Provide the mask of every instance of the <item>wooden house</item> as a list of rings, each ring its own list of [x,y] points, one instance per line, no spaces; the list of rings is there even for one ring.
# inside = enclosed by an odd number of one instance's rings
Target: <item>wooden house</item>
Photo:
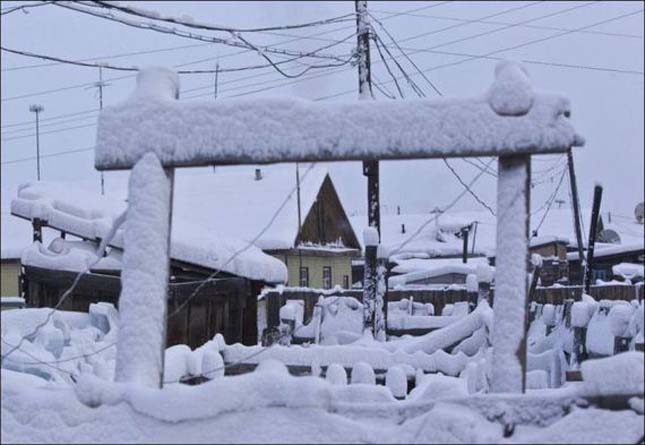
[[[257,343],[257,296],[264,285],[283,284],[286,280],[286,268],[281,262],[243,241],[212,234],[197,224],[173,217],[170,251],[171,261],[169,288],[167,345],[186,344],[196,348],[217,333],[223,334],[227,342],[240,342],[251,345]],[[60,183],[35,183],[21,189],[11,207],[13,215],[38,222],[33,226],[38,239],[40,231],[54,229],[66,234],[66,238],[59,237],[47,244],[36,240],[21,253],[22,294],[30,307],[53,307],[79,273],[92,266],[88,273],[84,274],[75,290],[60,308],[86,312],[92,302],[106,301],[118,305],[123,242],[121,228],[110,244],[109,253],[94,264],[99,240],[108,232],[113,222],[127,207],[124,201],[85,192]]]

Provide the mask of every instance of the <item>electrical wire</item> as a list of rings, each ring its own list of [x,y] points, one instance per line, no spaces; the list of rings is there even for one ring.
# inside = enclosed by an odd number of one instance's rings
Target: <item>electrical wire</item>
[[[52,1],[45,1],[43,2],[34,3],[30,4],[26,4],[18,6],[5,8],[0,14],[1,15],[3,16],[12,13],[16,11],[21,10],[25,13],[28,13],[27,9],[30,8],[38,7],[48,5],[46,4],[55,3]]]
[[[507,22],[493,21],[482,19],[465,19],[456,17],[421,14],[400,12],[397,14],[407,16],[461,22],[470,24],[477,23],[501,26],[512,24]],[[579,33],[601,35],[608,36],[632,38],[639,39],[644,39],[645,36],[641,35],[589,30],[584,30],[582,31],[575,31]],[[569,31],[572,29],[551,26],[539,25],[519,25],[524,28],[557,31]],[[395,12],[370,8],[370,12],[382,14],[395,14]]]
[[[78,149],[70,150],[47,154],[39,155],[40,159],[54,157],[82,152],[90,151],[95,149],[95,145],[90,147],[87,147]],[[4,160],[0,162],[1,165],[7,165],[29,161],[33,161],[39,158],[37,156],[29,157],[11,160],[5,161]]]
[[[478,203],[484,207],[490,212],[492,216],[495,216],[495,213],[491,207],[475,194],[468,184],[466,184],[453,167],[449,163],[445,156],[442,160],[459,182],[471,195]],[[482,173],[486,171],[482,170]]]

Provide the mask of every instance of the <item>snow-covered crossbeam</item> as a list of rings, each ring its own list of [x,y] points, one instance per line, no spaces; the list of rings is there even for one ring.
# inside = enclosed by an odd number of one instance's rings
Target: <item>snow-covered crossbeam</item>
[[[474,98],[395,101],[360,101],[344,103],[323,103],[291,98],[260,98],[203,102],[178,102],[179,83],[177,74],[162,68],[150,68],[139,72],[135,93],[122,104],[104,109],[99,116],[95,164],[98,170],[130,169],[144,153],[154,152],[165,167],[228,164],[350,160],[430,158],[460,156],[499,156],[526,153],[557,153],[585,143],[567,120],[570,110],[568,100],[562,96],[534,92],[523,68],[515,63],[504,61],[496,66],[494,83],[484,95]]]

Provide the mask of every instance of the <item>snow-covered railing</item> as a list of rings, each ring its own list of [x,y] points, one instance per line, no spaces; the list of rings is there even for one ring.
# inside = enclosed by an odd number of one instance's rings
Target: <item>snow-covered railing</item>
[[[170,184],[170,193],[166,200],[156,197],[157,210],[167,208],[170,221],[174,167],[285,162],[435,158],[475,156],[498,156],[497,237],[497,261],[492,387],[495,392],[520,392],[524,389],[526,364],[525,311],[527,292],[530,177],[531,154],[563,153],[585,142],[569,123],[570,106],[566,97],[534,92],[522,65],[502,60],[496,67],[494,82],[485,94],[474,98],[384,102],[370,101],[347,103],[314,103],[293,99],[258,99],[193,103],[179,102],[179,81],[176,73],[160,68],[141,70],[137,77],[138,86],[133,95],[122,104],[105,108],[99,117],[94,165],[100,170],[135,168],[142,161],[151,160],[163,167]],[[365,324],[374,321],[374,337],[384,340],[385,327],[380,312],[365,310]],[[171,238],[169,227],[159,233],[159,238]],[[154,275],[163,276],[161,260]],[[137,235],[125,234],[125,238],[136,239]],[[131,207],[129,213],[142,210]],[[131,185],[130,195],[137,193]],[[364,301],[368,309],[373,305]]]

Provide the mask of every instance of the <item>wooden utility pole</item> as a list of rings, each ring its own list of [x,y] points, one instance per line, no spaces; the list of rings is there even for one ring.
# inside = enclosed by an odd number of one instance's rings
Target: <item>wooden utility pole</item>
[[[357,25],[357,57],[359,88],[359,100],[369,100],[373,98],[371,81],[370,60],[370,28],[369,19],[367,11],[367,1],[363,0],[355,0],[355,8],[357,15],[356,21]],[[363,174],[367,177],[368,183],[368,221],[369,225],[376,228],[380,236],[380,214],[379,191],[379,165],[378,160],[371,160],[369,161],[363,161]]]
[[[571,198],[572,204],[577,245],[579,258],[582,270],[584,270],[586,266],[586,261],[584,255],[581,226],[581,221],[579,207],[579,201],[573,158],[571,146],[568,148],[567,154],[569,178],[572,200]]]
[[[599,185],[595,185],[594,192],[592,214],[589,236],[587,259],[583,275],[583,281],[585,293],[589,293],[591,283],[594,251],[595,242],[601,202],[603,188]]]

